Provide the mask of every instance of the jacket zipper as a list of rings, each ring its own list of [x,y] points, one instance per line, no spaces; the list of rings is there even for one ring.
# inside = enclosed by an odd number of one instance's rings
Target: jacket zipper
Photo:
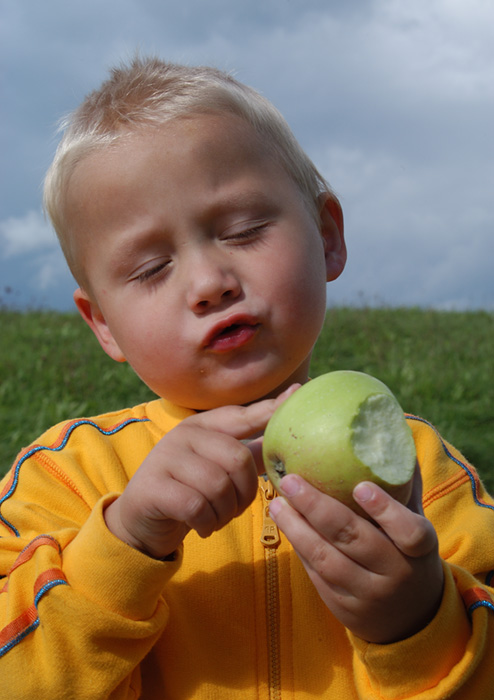
[[[261,491],[263,499],[263,526],[260,540],[264,547],[265,557],[266,585],[266,600],[268,643],[269,656],[268,663],[269,700],[281,700],[280,634],[280,616],[279,593],[278,565],[276,549],[280,541],[279,529],[269,515],[269,503],[275,496],[275,491],[272,483],[264,478],[261,478]]]

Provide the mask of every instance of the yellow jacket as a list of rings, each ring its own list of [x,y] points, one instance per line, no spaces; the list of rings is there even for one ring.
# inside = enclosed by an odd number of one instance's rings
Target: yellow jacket
[[[305,700],[310,698],[395,700],[399,698],[473,700],[494,698],[494,608],[492,582],[494,575],[494,502],[483,490],[472,467],[423,420],[410,416],[423,475],[425,511],[437,530],[447,579],[441,608],[434,619],[421,633],[395,644],[373,645],[351,636],[324,607],[288,542],[265,516],[269,489],[261,478],[257,501],[241,516],[205,541],[190,532],[175,563],[156,561],[118,541],[106,528],[102,514],[104,506],[118,495],[155,443],[190,412],[159,400],[129,410],[57,425],[23,452],[0,486],[0,605],[0,697],[10,700],[126,699]]]

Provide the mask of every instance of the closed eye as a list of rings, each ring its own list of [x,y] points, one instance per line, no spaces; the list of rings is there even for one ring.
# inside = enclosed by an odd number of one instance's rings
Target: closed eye
[[[253,227],[228,234],[225,238],[228,242],[239,243],[252,241],[257,240],[268,226],[266,222]]]
[[[143,283],[150,280],[158,277],[164,271],[168,264],[167,262],[163,262],[150,268],[146,269],[137,275],[134,279],[140,283]]]

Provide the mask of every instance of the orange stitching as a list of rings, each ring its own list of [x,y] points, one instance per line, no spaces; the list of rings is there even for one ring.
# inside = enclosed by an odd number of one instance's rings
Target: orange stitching
[[[46,452],[39,452],[31,458],[48,471],[52,473],[58,480],[64,484],[87,505],[87,504],[82,494],[72,480],[57,466],[55,462],[52,462]]]
[[[0,632],[0,647],[2,647],[13,639],[14,639],[19,635],[37,620],[38,616],[36,608],[33,603],[27,610],[14,620],[5,626]]]
[[[53,547],[60,552],[60,547],[58,542],[52,537],[45,535],[41,535],[32,540],[28,546],[23,549],[10,569],[9,574],[13,572],[17,568],[31,559],[38,547],[46,545]]]
[[[423,497],[423,506],[426,507],[436,500],[451,492],[464,483],[470,481],[468,474],[464,472],[459,472],[426,493]]]
[[[35,597],[44,586],[51,581],[57,580],[59,579],[65,581],[67,580],[64,573],[61,569],[55,567],[46,571],[39,575],[35,582],[34,587],[34,591]]]

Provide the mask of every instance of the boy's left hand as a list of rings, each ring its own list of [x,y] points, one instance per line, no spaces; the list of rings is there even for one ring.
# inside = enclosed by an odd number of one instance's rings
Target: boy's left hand
[[[282,479],[280,489],[283,497],[271,502],[271,516],[290,541],[323,601],[340,622],[358,637],[372,643],[389,643],[409,637],[426,626],[436,613],[441,600],[443,584],[443,570],[438,551],[437,537],[433,526],[423,515],[421,503],[421,477],[417,466],[413,493],[408,507],[399,503],[374,484],[365,481],[354,489],[355,500],[373,519],[375,523],[366,520],[336,500],[315,489],[299,476],[289,475]]]

